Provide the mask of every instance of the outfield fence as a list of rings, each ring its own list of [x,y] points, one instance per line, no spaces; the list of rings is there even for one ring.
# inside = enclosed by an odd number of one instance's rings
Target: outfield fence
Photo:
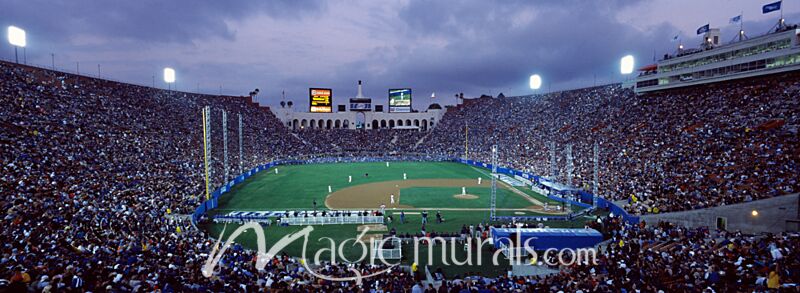
[[[306,217],[295,217],[281,218],[280,224],[295,225],[324,225],[347,224],[383,224],[384,220],[383,216],[360,216],[352,215],[350,216],[328,216]]]

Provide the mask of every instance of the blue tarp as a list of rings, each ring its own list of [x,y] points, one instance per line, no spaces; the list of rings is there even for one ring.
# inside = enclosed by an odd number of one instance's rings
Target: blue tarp
[[[596,230],[592,229],[531,228],[499,228],[491,227],[491,233],[495,248],[500,248],[500,243],[509,246],[510,241],[518,241],[515,234],[519,232],[519,237],[520,245],[525,243],[528,239],[532,239],[529,243],[535,250],[560,249],[568,248],[572,249],[592,247],[603,240],[602,234]]]

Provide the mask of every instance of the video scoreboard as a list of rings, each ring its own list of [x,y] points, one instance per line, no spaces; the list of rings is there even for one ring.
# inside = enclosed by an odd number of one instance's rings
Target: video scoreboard
[[[389,112],[404,113],[411,112],[412,98],[412,92],[410,88],[406,88],[402,89],[389,89]]]
[[[323,88],[309,88],[310,108],[310,112],[315,113],[331,113],[333,104],[332,103],[332,90]]]

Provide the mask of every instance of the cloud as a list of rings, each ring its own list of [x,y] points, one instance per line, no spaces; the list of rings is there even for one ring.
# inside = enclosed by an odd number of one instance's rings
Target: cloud
[[[740,11],[745,10],[745,29],[755,35],[767,30],[774,16],[755,15],[759,6],[743,0],[717,0],[697,4],[690,0],[590,1],[332,1],[154,1],[34,1],[5,0],[0,15],[0,23],[19,25],[29,31],[28,59],[35,63],[50,65],[50,52],[55,53],[56,67],[74,68],[77,62],[93,71],[97,64],[102,64],[103,76],[148,85],[164,66],[177,69],[179,89],[201,89],[215,94],[221,84],[225,93],[246,93],[255,88],[261,88],[261,101],[276,105],[283,91],[298,104],[306,103],[308,87],[333,87],[335,103],[343,103],[356,93],[356,80],[364,80],[365,93],[372,96],[375,104],[386,104],[387,88],[413,87],[416,107],[421,109],[432,91],[445,101],[459,91],[468,96],[503,93],[507,95],[528,94],[527,82],[529,74],[538,73],[544,78],[544,89],[558,90],[589,86],[597,79],[599,84],[622,81],[617,63],[622,56],[633,53],[639,66],[652,62],[654,51],[659,57],[676,45],[669,40],[677,31],[684,31],[684,45],[695,41],[687,28],[708,22],[721,23]],[[726,4],[733,4],[720,10],[694,8]],[[797,11],[787,7],[784,13],[791,22]],[[735,29],[723,24],[723,36]]]
[[[586,86],[585,82],[596,74],[602,80],[609,81],[621,78],[618,73],[618,59],[628,53],[639,53],[640,60],[644,59],[643,52],[649,57],[658,39],[666,39],[672,29],[669,25],[660,25],[646,35],[629,24],[621,23],[613,16],[624,6],[635,2],[565,2],[558,6],[549,1],[542,5],[525,2],[486,2],[480,1],[457,5],[450,3],[413,1],[399,12],[400,19],[406,20],[408,30],[399,38],[407,41],[392,47],[380,48],[379,52],[342,68],[338,76],[349,78],[354,75],[351,68],[365,68],[367,64],[390,64],[391,70],[370,75],[376,79],[414,82],[420,87],[430,90],[441,88],[452,91],[463,91],[474,95],[482,93],[496,94],[501,91],[523,94],[527,92],[527,77],[533,73],[540,73],[547,83],[553,83],[555,88]],[[444,46],[415,46],[417,40],[443,39]],[[355,74],[366,75],[371,72],[358,72]]]
[[[290,21],[318,13],[324,9],[325,3],[319,0],[285,1],[200,1],[186,0],[168,1],[150,0],[128,1],[73,1],[9,0],[4,2],[4,9],[0,11],[0,19],[26,27],[33,33],[52,41],[70,41],[79,36],[90,36],[95,39],[112,40],[130,40],[150,43],[173,42],[190,42],[198,38],[219,37],[230,40],[234,40],[235,30],[228,25],[229,21],[246,18],[258,13],[267,15],[274,18]]]

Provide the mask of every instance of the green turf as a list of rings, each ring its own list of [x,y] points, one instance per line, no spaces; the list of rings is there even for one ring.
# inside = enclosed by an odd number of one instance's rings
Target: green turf
[[[257,174],[234,187],[231,191],[220,198],[219,205],[221,210],[263,210],[308,209],[312,208],[312,202],[316,199],[319,206],[323,204],[329,185],[335,190],[360,184],[394,180],[402,180],[403,173],[407,173],[408,179],[428,179],[435,178],[448,179],[483,178],[489,180],[489,176],[463,164],[450,162],[391,162],[389,168],[383,163],[343,163],[278,166],[278,174],[274,174],[274,168]],[[348,184],[348,176],[353,176],[353,182]],[[365,177],[366,172],[369,176]]]
[[[491,188],[487,187],[472,187],[467,189],[467,193],[480,197],[476,199],[457,199],[452,196],[462,192],[461,187],[412,187],[410,188],[404,188],[400,190],[402,204],[410,205],[418,208],[431,207],[444,207],[455,206],[463,208],[487,208],[490,204],[491,192]],[[502,188],[497,188],[497,206],[507,208],[524,208],[534,205],[532,203],[521,196]]]

